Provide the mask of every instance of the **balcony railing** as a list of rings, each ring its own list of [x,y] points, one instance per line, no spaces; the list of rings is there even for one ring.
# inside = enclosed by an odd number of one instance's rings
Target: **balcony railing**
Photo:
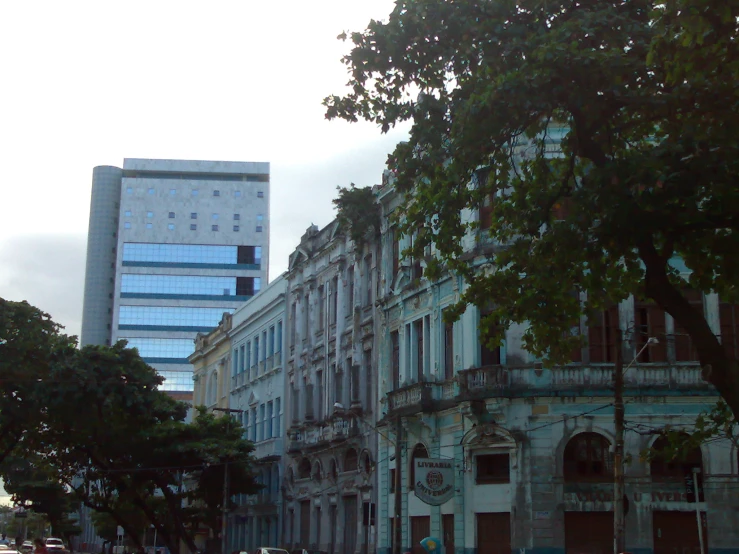
[[[266,358],[265,363],[265,371],[269,371],[273,368],[273,364],[274,360],[273,361],[273,356],[270,356]]]
[[[281,351],[275,352],[275,353],[273,357],[274,361],[274,368],[281,367],[282,363],[282,355]]]
[[[263,375],[265,371],[265,360],[261,360],[258,364],[258,375]]]
[[[459,375],[460,391],[462,394],[466,393],[475,395],[495,391],[500,391],[510,386],[510,377],[509,370],[503,366],[497,365],[492,365],[460,371]]]

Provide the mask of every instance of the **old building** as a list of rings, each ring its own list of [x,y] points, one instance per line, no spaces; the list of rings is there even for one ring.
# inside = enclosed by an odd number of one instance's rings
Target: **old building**
[[[193,400],[193,406],[203,406],[209,409],[218,408],[227,408],[229,389],[228,376],[230,356],[230,344],[229,335],[232,325],[232,314],[224,313],[218,326],[208,334],[198,333],[194,342],[194,352],[187,358],[193,368],[193,379],[194,383]]]
[[[384,211],[378,333],[379,405],[377,468],[378,507],[377,552],[385,554],[394,546],[394,525],[400,524],[400,551],[420,551],[419,540],[429,536],[441,538],[447,553],[574,552],[603,553],[613,552],[613,452],[614,438],[613,377],[616,327],[624,334],[626,425],[626,546],[630,552],[701,552],[734,552],[739,544],[739,481],[736,450],[726,441],[714,440],[677,462],[641,461],[641,452],[663,440],[659,432],[666,424],[690,426],[700,412],[711,408],[717,399],[715,391],[704,382],[688,337],[676,329],[671,317],[652,305],[630,299],[581,324],[580,332],[587,338],[587,346],[573,355],[573,363],[548,368],[522,347],[522,325],[508,328],[503,345],[491,351],[478,338],[479,308],[471,307],[453,324],[444,323],[443,310],[458,299],[464,283],[451,276],[432,283],[423,278],[423,261],[401,258],[410,238],[398,236],[387,218],[400,203],[391,186],[378,192]],[[733,349],[737,334],[736,307],[720,303],[716,296],[697,294],[692,299],[727,345]],[[482,240],[472,235],[468,243],[472,248]],[[647,347],[649,336],[659,341]]]
[[[345,554],[374,552],[374,507],[377,496],[374,471],[377,435],[374,424],[374,388],[377,373],[373,344],[376,328],[373,305],[377,275],[376,266],[379,252],[376,244],[371,243],[358,252],[335,221],[320,230],[315,225],[309,228],[290,257],[288,275],[287,310],[288,334],[286,406],[288,445],[285,458],[285,543],[290,546]]]
[[[235,499],[238,506],[229,523],[229,550],[252,551],[261,546],[277,546],[281,541],[282,518],[283,514],[280,487],[282,477],[281,464],[284,448],[284,396],[285,392],[284,345],[286,279],[282,274],[259,294],[247,302],[234,313],[230,335],[231,360],[230,395],[230,407],[241,421],[248,439],[254,443],[255,472],[258,480],[264,487],[258,494],[250,496],[243,495]]]

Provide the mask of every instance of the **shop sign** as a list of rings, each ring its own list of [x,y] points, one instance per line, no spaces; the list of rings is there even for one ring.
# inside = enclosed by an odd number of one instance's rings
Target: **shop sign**
[[[451,499],[454,495],[454,467],[452,461],[448,460],[425,458],[415,458],[415,479],[414,490],[417,497],[426,504],[433,505],[440,505]]]

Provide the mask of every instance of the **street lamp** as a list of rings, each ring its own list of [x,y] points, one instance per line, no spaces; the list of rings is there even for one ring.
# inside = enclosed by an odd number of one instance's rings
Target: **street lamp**
[[[224,493],[222,511],[221,540],[221,554],[228,554],[227,549],[227,511],[229,495],[229,475],[228,471],[229,467],[228,456],[227,456],[224,463]],[[227,433],[230,429],[230,414],[235,413],[243,413],[245,410],[214,407],[211,410],[228,414],[227,429]]]

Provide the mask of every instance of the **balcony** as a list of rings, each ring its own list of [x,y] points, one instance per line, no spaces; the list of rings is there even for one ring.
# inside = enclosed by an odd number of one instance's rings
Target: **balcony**
[[[265,363],[265,371],[268,372],[272,370],[274,362],[273,356],[270,356],[266,358]]]
[[[262,360],[258,362],[258,375],[263,375],[265,372],[265,360]]]
[[[510,384],[510,375],[509,371],[506,367],[498,365],[493,365],[460,371],[459,374],[460,394],[464,397],[473,397],[496,396],[503,391],[509,388]]]
[[[278,458],[282,456],[283,452],[283,439],[280,437],[265,440],[254,444],[253,457],[258,460],[268,458]]]
[[[359,424],[355,417],[336,417],[324,421],[305,423],[298,428],[294,428],[288,431],[288,435],[289,439],[287,451],[293,453],[303,450],[309,450],[317,448],[324,448],[331,442],[340,442],[359,434]]]
[[[275,352],[273,358],[273,367],[278,368],[282,366],[282,358],[281,351]]]

